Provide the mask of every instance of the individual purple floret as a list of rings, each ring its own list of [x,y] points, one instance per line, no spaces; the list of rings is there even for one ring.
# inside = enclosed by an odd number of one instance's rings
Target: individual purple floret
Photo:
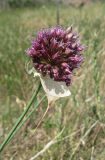
[[[71,83],[71,78],[73,74],[74,69],[79,67],[83,61],[83,57],[80,53],[84,50],[84,46],[80,44],[79,35],[78,37],[77,33],[73,32],[72,27],[71,27],[66,30],[60,27],[57,27],[53,28],[45,29],[41,31],[40,31],[35,39],[33,40],[31,48],[30,47],[27,51],[27,53],[32,59],[35,70],[40,73],[44,76],[49,75],[54,81],[65,82],[68,87]]]

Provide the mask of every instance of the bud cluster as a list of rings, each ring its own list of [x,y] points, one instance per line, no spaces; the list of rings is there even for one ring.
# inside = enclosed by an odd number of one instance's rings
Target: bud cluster
[[[68,87],[71,83],[71,79],[73,74],[73,70],[76,68],[78,68],[83,61],[83,57],[80,53],[84,50],[84,46],[80,44],[80,42],[79,37],[77,33],[73,32],[72,27],[71,27],[66,30],[60,27],[55,27],[53,28],[45,29],[39,32],[36,38],[32,42],[32,46],[27,51],[27,53],[32,59],[35,70],[40,73],[44,76],[48,75],[51,78],[55,81],[57,81],[61,82],[61,81],[65,82]]]

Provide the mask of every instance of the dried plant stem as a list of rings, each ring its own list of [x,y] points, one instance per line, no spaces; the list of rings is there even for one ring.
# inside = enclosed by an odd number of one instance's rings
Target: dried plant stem
[[[46,144],[44,148],[35,155],[33,157],[32,156],[30,160],[34,160],[40,156],[45,152],[53,145],[57,143],[65,140],[73,136],[75,136],[75,134],[79,133],[81,129],[78,130],[78,131],[71,133],[73,134],[67,135],[67,136],[60,139],[57,138],[61,138],[60,137],[64,130],[64,127],[61,131],[56,137]]]
[[[91,157],[91,159],[89,160],[94,160],[94,146],[92,146]]]
[[[57,0],[56,4],[57,8],[56,19],[57,23],[56,21],[57,25],[60,25],[60,11],[59,7],[60,3],[60,0]]]
[[[51,100],[50,104],[48,101],[48,105],[47,108],[42,117],[38,123],[34,131],[33,132],[35,133],[37,129],[40,125],[45,117],[49,109],[53,102]]]
[[[40,83],[37,89],[37,91],[35,91],[32,97],[31,98],[31,99],[26,107],[26,108],[22,114],[19,118],[14,126],[10,132],[7,136],[7,137],[4,141],[0,146],[0,152],[2,152],[2,151],[11,138],[12,137],[13,138],[12,134],[13,136],[16,129],[17,129],[19,125],[22,121],[25,116],[30,108],[38,93],[41,87],[41,83]]]
[[[50,145],[51,146],[56,143],[57,143],[57,138],[59,138],[63,132],[64,131],[64,127],[61,132],[52,140],[46,144],[44,148],[33,157],[29,160],[34,160],[44,153],[49,147],[50,149]]]
[[[29,160],[34,160],[44,153],[46,150],[50,148],[50,146],[51,146],[56,142],[54,138],[53,140],[52,140],[48,143],[46,144],[44,148],[33,157]]]

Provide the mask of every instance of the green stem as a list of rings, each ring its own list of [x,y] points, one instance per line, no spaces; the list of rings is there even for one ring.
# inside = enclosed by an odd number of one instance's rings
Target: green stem
[[[22,127],[24,123],[28,120],[35,110],[40,104],[44,99],[46,96],[46,94],[36,105],[33,109],[32,112],[31,110],[27,116],[17,128],[14,132],[13,134],[7,143],[9,143],[14,135],[18,132],[18,130]]]
[[[26,108],[22,114],[19,118],[14,126],[10,132],[7,137],[4,141],[0,146],[0,153],[4,148],[6,144],[7,144],[9,140],[12,136],[19,125],[27,113],[31,106],[39,91],[41,87],[41,83],[40,83],[37,89],[37,91],[35,91],[32,97],[31,98],[31,99],[26,107]]]

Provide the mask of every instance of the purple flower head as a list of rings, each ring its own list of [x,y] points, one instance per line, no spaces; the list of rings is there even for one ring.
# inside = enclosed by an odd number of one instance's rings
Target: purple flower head
[[[68,87],[71,83],[71,79],[73,74],[74,69],[78,68],[81,64],[83,61],[83,57],[81,53],[84,49],[84,46],[80,44],[79,35],[78,37],[77,33],[73,32],[72,27],[71,27],[66,30],[60,27],[55,27],[53,28],[45,29],[39,32],[37,35],[36,39],[33,40],[31,48],[30,47],[27,51],[27,53],[32,59],[35,70],[40,73],[44,76],[48,75],[51,78],[55,81],[57,81],[61,82],[61,81],[65,82]]]

